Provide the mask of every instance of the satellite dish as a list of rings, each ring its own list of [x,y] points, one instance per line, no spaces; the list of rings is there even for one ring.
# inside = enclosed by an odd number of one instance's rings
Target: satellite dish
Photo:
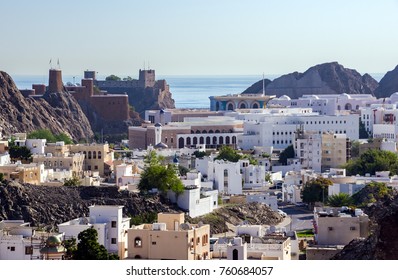
[[[180,226],[182,230],[189,230],[190,229],[190,225],[187,223],[182,223]]]

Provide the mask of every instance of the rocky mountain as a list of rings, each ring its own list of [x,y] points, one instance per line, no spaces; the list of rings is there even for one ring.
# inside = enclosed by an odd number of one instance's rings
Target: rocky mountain
[[[126,191],[120,191],[115,187],[54,187],[38,186],[7,181],[0,184],[0,220],[7,219],[22,219],[32,224],[30,225],[50,229],[55,229],[57,224],[88,214],[88,206],[93,205],[124,205],[123,211],[125,216],[132,216],[163,212],[181,212],[175,205],[163,201],[159,196],[149,197],[143,197],[137,194]],[[223,207],[210,214],[193,219],[187,217],[188,222],[195,223],[202,221],[211,225],[211,233],[221,233],[228,230],[228,225],[236,225],[246,221],[252,224],[267,224],[271,225],[279,223],[282,219],[280,215],[270,209],[268,206],[256,203],[244,204],[245,205]]]
[[[305,94],[312,95],[349,93],[350,94],[372,94],[378,85],[377,81],[367,74],[362,75],[355,70],[346,68],[336,62],[331,62],[317,65],[310,68],[303,73],[296,72],[285,75],[275,79],[266,86],[266,94],[271,95],[275,95],[279,97],[283,95],[287,95],[292,98],[298,98]],[[256,92],[261,92],[262,88]],[[248,88],[245,92],[248,92]]]
[[[379,85],[376,89],[374,95],[378,98],[388,97],[392,94],[396,92],[398,92],[398,64],[393,70],[386,73],[384,77],[380,80]]]
[[[358,239],[354,240],[344,247],[345,248],[332,259],[339,260],[398,260],[398,244],[397,240],[398,224],[398,196],[395,196],[395,198],[389,199],[376,203],[366,210],[372,222],[371,235],[365,239]]]
[[[50,129],[54,133],[67,133],[75,140],[91,138],[93,135],[90,124],[85,116],[76,100],[68,92],[51,93],[47,93],[41,98],[26,98],[20,93],[11,77],[6,73],[0,70],[0,128],[3,134],[9,134],[17,132],[30,132],[34,130],[46,128]]]
[[[263,82],[263,80],[261,80],[255,83],[248,88],[244,91],[242,92],[243,94],[258,93],[262,93],[263,89],[263,85],[265,89],[272,81],[268,79],[264,79],[264,85]]]

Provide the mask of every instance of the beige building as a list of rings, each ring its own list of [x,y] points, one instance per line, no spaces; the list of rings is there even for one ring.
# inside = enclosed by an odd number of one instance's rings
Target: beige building
[[[194,224],[184,223],[184,213],[175,214],[169,213],[158,213],[158,222],[151,224],[144,224],[130,228],[128,231],[128,258],[133,259],[149,259],[190,260],[210,259],[210,246],[209,242],[210,230],[210,225]]]
[[[365,214],[359,208],[352,212],[344,207],[340,208],[329,208],[315,207],[314,212],[314,225],[315,241],[317,245],[346,245],[354,239],[361,237],[366,238],[369,234],[369,217]]]
[[[36,184],[40,184],[41,180],[41,176],[44,170],[42,165],[36,163],[26,164],[20,164],[9,164],[0,166],[0,173],[3,173],[4,179],[9,180],[16,180],[22,183]]]
[[[145,149],[150,145],[155,146],[160,143],[166,144],[168,148],[181,148],[195,146],[198,144],[205,144],[207,148],[215,148],[224,145],[230,145],[235,147],[237,142],[237,136],[243,134],[243,122],[232,117],[218,116],[211,116],[207,117],[185,117],[183,122],[173,122],[163,125],[149,123],[145,123],[140,127],[129,126],[129,147],[132,149]]]
[[[63,154],[58,153],[54,154],[48,153],[45,155],[32,155],[33,164],[34,163],[44,164],[45,169],[53,169],[54,171],[61,170],[72,171],[72,175],[81,178],[83,175],[83,169],[84,155],[78,153],[74,154],[70,154],[67,152]]]
[[[69,153],[72,154],[80,154],[84,155],[84,158],[82,167],[83,171],[94,171],[98,172],[101,177],[109,176],[112,171],[113,159],[113,151],[111,151],[108,144],[95,144],[97,143],[89,144],[66,145],[62,142],[55,143],[48,143],[45,149],[45,153],[50,153],[54,156],[61,156]]]
[[[347,162],[351,157],[351,151],[350,153],[351,144],[349,138],[344,134],[326,133],[322,133],[322,170],[328,170],[331,168],[337,168],[341,166]]]

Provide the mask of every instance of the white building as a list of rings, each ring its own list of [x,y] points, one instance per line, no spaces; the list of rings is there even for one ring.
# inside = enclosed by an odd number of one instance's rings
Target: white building
[[[8,152],[7,152],[3,154],[0,154],[0,166],[11,164],[11,161],[10,156]]]
[[[310,131],[302,133],[298,133],[297,138],[295,144],[295,150],[296,158],[300,159],[301,169],[311,169],[317,172],[321,172],[322,147],[322,139],[321,135],[316,132],[308,132]]]
[[[129,185],[138,185],[138,184],[140,180],[140,175],[135,172],[133,172],[134,166],[133,164],[129,164],[123,163],[124,164],[117,165],[115,169],[116,185],[119,187]]]
[[[277,197],[275,195],[271,195],[268,193],[259,193],[255,194],[248,194],[246,195],[246,199],[247,203],[256,202],[267,205],[268,206],[274,211],[277,211],[278,207],[277,201]]]
[[[311,108],[273,108],[271,109],[255,109],[241,110],[238,112],[225,113],[229,116],[233,116],[238,120],[244,120],[244,131],[243,135],[238,136],[238,146],[245,150],[253,148],[255,146],[261,146],[268,147],[272,146],[277,149],[284,149],[289,145],[293,144],[295,133],[299,128],[305,131],[316,131],[320,134],[324,132],[344,133],[352,140],[357,140],[359,137],[359,115],[354,114],[321,115],[318,113],[313,112]]]
[[[26,139],[26,143],[25,144],[27,148],[29,148],[32,154],[43,154],[45,153],[46,139]]]
[[[202,176],[200,172],[192,171],[187,173],[185,178],[182,178],[182,183],[184,184],[185,188],[184,192],[176,197],[174,193],[169,192],[168,196],[172,202],[176,202],[178,206],[188,212],[189,216],[192,218],[210,213],[215,209],[218,208],[218,190],[213,190],[212,187],[213,186],[212,182],[202,182]]]
[[[127,254],[126,250],[127,246],[127,231],[130,226],[129,225],[130,218],[123,218],[122,213],[123,206],[111,205],[95,205],[89,207],[89,217],[81,217],[58,225],[59,231],[64,233],[66,238],[74,237],[78,240],[77,236],[81,232],[92,227],[98,231],[98,241],[100,244],[105,246],[109,253],[114,253],[118,255],[120,259],[126,258]]]
[[[47,258],[40,253],[40,251],[45,245],[47,238],[55,235],[44,232],[38,232],[27,223],[22,220],[4,220],[0,222],[0,260],[37,260]],[[54,234],[58,237],[62,237],[62,234]]]
[[[370,94],[351,94],[344,93],[340,94],[333,94],[311,95],[304,95],[296,99],[292,99],[288,96],[284,95],[278,98],[275,98],[269,101],[268,106],[273,107],[277,106],[295,108],[311,108],[313,112],[317,112],[321,115],[334,115],[343,110],[351,111],[352,110],[359,110],[360,107],[364,107],[368,104],[370,104],[376,101],[376,98]]]

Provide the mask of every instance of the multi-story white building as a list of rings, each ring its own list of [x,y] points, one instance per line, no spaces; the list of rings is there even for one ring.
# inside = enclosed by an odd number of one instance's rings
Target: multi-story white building
[[[322,132],[345,133],[350,140],[355,140],[359,138],[359,115],[354,114],[321,115],[318,113],[313,112],[311,108],[274,108],[270,109],[254,109],[242,110],[235,112],[226,113],[226,115],[235,117],[236,119],[244,121],[244,130],[243,135],[238,136],[238,147],[245,149],[250,149],[256,146],[261,146],[268,147],[272,146],[276,149],[283,149],[294,143],[295,134],[298,129],[305,131],[317,131],[320,135]]]
[[[295,142],[295,150],[296,158],[300,159],[301,168],[306,169],[311,169],[317,172],[321,172],[322,147],[322,140],[321,135],[317,132],[308,132],[310,131],[304,133],[300,132],[297,134],[297,138]]]
[[[81,217],[58,225],[59,231],[60,232],[64,233],[66,238],[70,238],[73,237],[77,239],[79,233],[87,229],[92,227],[98,231],[98,241],[100,244],[105,246],[109,253],[114,253],[118,255],[120,259],[126,258],[127,254],[126,250],[127,246],[127,232],[129,225],[130,218],[123,218],[122,212],[123,206],[111,205],[94,205],[89,207],[89,217]]]

